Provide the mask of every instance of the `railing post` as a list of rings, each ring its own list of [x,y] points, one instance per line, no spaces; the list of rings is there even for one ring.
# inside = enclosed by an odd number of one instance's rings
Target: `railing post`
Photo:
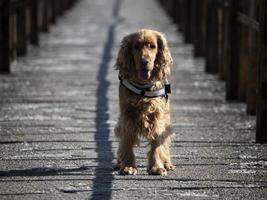
[[[192,28],[191,25],[191,8],[192,0],[184,0],[185,2],[184,1],[185,6],[184,11],[184,24],[185,22],[184,27],[184,32],[185,42],[188,43],[192,43],[191,28]]]
[[[52,10],[52,19],[51,19],[53,24],[56,23],[56,19],[57,15],[56,5],[57,1],[51,1],[52,6],[51,4]]]
[[[174,0],[173,3],[174,4],[172,10],[173,10],[173,14],[174,22],[179,26],[180,26],[181,14],[181,9],[182,11],[181,6],[181,0]]]
[[[190,15],[191,17],[190,12],[191,6],[190,8],[191,0],[180,0],[180,3],[181,9],[178,10],[182,13],[178,14],[180,15],[179,24],[179,30],[183,33],[185,40],[186,43],[191,43],[192,41],[190,35],[191,37]]]
[[[196,1],[197,3],[197,1],[192,0],[190,6],[189,10],[190,14],[190,23],[189,21],[190,29],[190,39],[194,45],[197,40],[198,39],[196,39],[198,35],[197,30],[198,23],[197,25],[198,11],[197,13],[198,9]]]
[[[10,73],[10,68],[11,62],[17,58],[17,56],[24,55],[27,53],[27,44],[30,43],[34,45],[38,45],[39,41],[39,33],[41,30],[48,31],[48,27],[49,23],[55,22],[56,17],[57,17],[64,11],[72,6],[77,1],[57,0],[0,0],[0,73]]]
[[[227,46],[229,58],[227,59],[228,61],[228,67],[226,70],[226,99],[229,100],[234,100],[238,99],[238,80],[239,68],[238,70],[239,62],[239,45],[240,41],[239,34],[239,25],[237,21],[238,2],[235,0],[229,0],[229,14],[230,22],[228,40],[229,44]]]
[[[260,30],[255,30],[250,27],[249,28],[247,41],[248,45],[249,56],[248,67],[247,84],[246,93],[247,113],[253,115],[257,114],[256,113],[256,89],[257,75],[258,61],[259,63],[258,57],[261,46],[260,43]],[[261,6],[260,1],[262,0],[259,0],[255,1],[251,1],[249,6],[250,10],[249,15],[253,20],[259,24],[259,19],[257,19],[260,14],[259,11]]]
[[[30,21],[31,23],[30,38],[30,42],[34,45],[38,45],[39,43],[39,38],[38,34],[39,30],[38,25],[38,1],[40,0],[30,0],[30,19],[31,17]]]
[[[219,78],[222,80],[225,80],[226,74],[226,67],[224,64],[224,48],[225,32],[224,30],[226,26],[225,25],[225,16],[224,18],[225,12],[224,13],[225,9],[225,0],[217,0],[217,35],[218,33],[217,40],[217,58]]]
[[[43,0],[42,9],[42,14],[43,12],[42,19],[42,26],[41,31],[46,32],[50,31],[49,30],[49,1],[45,0],[47,1]]]
[[[17,24],[18,36],[17,34],[18,41],[17,50],[18,56],[25,55],[27,52],[27,41],[26,24],[26,3],[25,1],[21,1],[19,7],[19,8],[17,12],[18,19]]]
[[[2,18],[2,25],[1,34],[2,44],[1,42],[2,50],[2,56],[0,70],[1,73],[9,73],[10,71],[10,44],[9,46],[10,38],[10,31],[9,14],[10,4],[9,0],[6,0],[2,2],[2,12],[1,10]]]
[[[231,0],[223,0],[223,6],[222,10],[223,14],[222,19],[222,32],[223,36],[221,58],[220,57],[221,66],[224,70],[224,77],[220,77],[223,79],[227,81],[229,73],[228,74],[229,67],[231,64],[231,60],[230,62],[231,56],[231,46],[232,48],[231,39],[232,23],[231,14],[232,9],[231,6]]]
[[[3,1],[0,1],[0,73],[2,72],[3,60],[3,43],[4,39],[3,36],[3,16],[4,6]]]
[[[260,31],[261,46],[261,50],[259,58],[259,62],[257,78],[257,113],[256,138],[256,142],[261,143],[267,143],[267,36],[266,38],[267,32],[267,3],[263,0],[261,0],[261,4]]]
[[[209,73],[217,73],[218,71],[218,31],[217,24],[218,26],[217,9],[217,1],[212,0],[208,0],[208,7],[207,12],[208,10],[207,23],[207,40],[206,46],[207,44],[206,59],[206,72]]]
[[[207,4],[207,0],[198,0],[193,3],[197,5],[196,6],[195,13],[196,11],[195,18],[195,29],[194,44],[195,48],[194,49],[194,54],[196,57],[201,56],[205,56],[206,52],[205,44],[206,42],[206,16],[207,10],[206,8]]]

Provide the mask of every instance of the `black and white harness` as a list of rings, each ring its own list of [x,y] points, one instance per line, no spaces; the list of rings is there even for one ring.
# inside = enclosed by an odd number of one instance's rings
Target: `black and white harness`
[[[171,84],[167,81],[169,80],[165,80],[164,85],[163,87],[157,90],[152,90],[152,86],[149,84],[145,85],[141,85],[133,82],[128,81],[119,76],[120,84],[121,85],[128,89],[130,91],[138,95],[140,95],[144,97],[150,97],[150,98],[163,96],[167,98],[168,98],[168,94],[172,93],[171,92]]]

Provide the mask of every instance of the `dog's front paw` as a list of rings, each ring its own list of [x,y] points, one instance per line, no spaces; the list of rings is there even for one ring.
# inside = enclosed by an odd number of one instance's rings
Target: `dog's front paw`
[[[176,169],[175,168],[175,167],[172,163],[168,162],[165,162],[164,164],[164,168],[168,171]]]
[[[166,176],[167,174],[167,170],[165,168],[155,167],[150,167],[152,168],[148,169],[148,173],[151,175],[157,175]]]
[[[129,167],[125,166],[127,167],[121,167],[119,171],[119,174],[122,175],[136,175],[137,173],[137,169],[134,167]]]

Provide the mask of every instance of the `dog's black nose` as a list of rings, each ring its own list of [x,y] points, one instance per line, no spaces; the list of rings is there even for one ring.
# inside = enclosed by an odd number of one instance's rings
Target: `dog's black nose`
[[[142,63],[143,66],[145,66],[150,62],[146,59],[142,59],[141,63]]]

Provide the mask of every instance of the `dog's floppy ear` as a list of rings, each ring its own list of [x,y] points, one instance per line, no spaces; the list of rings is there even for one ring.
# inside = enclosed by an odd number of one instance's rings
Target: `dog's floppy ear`
[[[173,60],[167,44],[167,41],[163,33],[162,33],[155,31],[156,37],[157,35],[158,51],[156,61],[156,63],[155,63],[157,67],[171,67]]]
[[[132,34],[125,36],[122,41],[120,47],[116,61],[115,68],[117,70],[119,70],[119,75],[123,76],[126,79],[132,67],[133,65],[134,67],[134,62],[132,52],[132,43],[131,38],[132,40]]]

